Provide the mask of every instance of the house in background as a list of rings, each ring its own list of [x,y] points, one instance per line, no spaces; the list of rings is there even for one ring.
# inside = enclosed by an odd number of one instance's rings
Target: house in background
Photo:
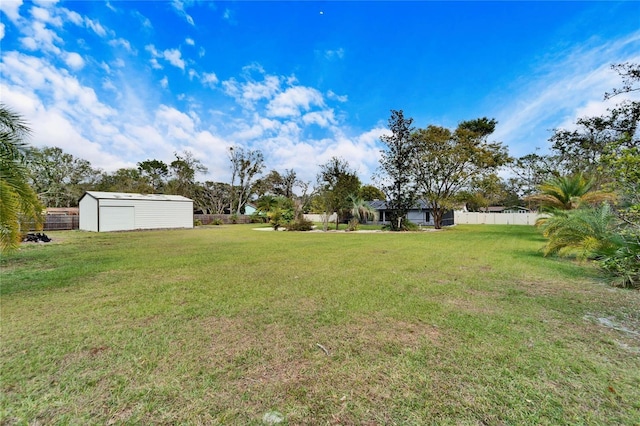
[[[123,193],[88,191],[79,199],[79,229],[89,231],[99,232],[150,229],[187,228],[193,228],[193,201],[185,197],[173,195]]]
[[[423,226],[434,226],[433,216],[430,209],[424,200],[418,200],[413,208],[407,213],[407,219],[412,223]],[[377,211],[377,222],[380,224],[389,224],[389,213],[386,201],[380,200],[374,200],[369,202],[369,205]],[[448,211],[443,215],[442,226],[450,226],[454,224],[454,215],[453,211]]]

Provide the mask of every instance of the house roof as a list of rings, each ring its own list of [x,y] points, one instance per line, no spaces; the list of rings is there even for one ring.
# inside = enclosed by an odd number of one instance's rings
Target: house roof
[[[87,191],[80,199],[81,199],[88,195],[96,199],[109,199],[132,200],[162,201],[186,202],[190,202],[193,200],[182,196],[176,195],[154,194],[125,193],[113,192]]]
[[[387,202],[383,200],[372,200],[374,201],[369,201],[369,205],[373,208],[377,210],[386,210],[388,209],[387,204]],[[417,200],[413,207],[412,206],[412,210],[425,210],[429,209],[428,205],[427,204],[424,200]]]

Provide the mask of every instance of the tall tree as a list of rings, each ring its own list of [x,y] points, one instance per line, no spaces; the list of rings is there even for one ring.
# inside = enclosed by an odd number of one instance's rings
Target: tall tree
[[[28,164],[33,187],[44,204],[48,207],[76,207],[80,198],[86,190],[92,189],[100,179],[100,171],[93,168],[88,160],[81,159],[65,152],[59,147],[30,148],[28,155],[29,159]]]
[[[392,134],[380,136],[381,142],[386,146],[381,152],[380,168],[378,175],[382,190],[386,197],[392,231],[403,229],[403,223],[409,210],[413,207],[416,201],[416,190],[415,171],[416,151],[411,135],[414,130],[412,126],[413,118],[405,118],[402,110],[392,110],[387,126]]]
[[[224,214],[229,205],[231,197],[231,186],[227,183],[207,181],[196,185],[196,195],[194,198],[195,208],[209,213],[218,214]]]
[[[457,202],[456,194],[473,180],[494,172],[500,167],[508,163],[510,159],[504,146],[498,142],[489,142],[488,138],[495,129],[496,121],[486,118],[461,122],[454,131],[438,126],[429,126],[425,129],[420,129],[411,136],[417,153],[417,161],[415,165],[415,174],[419,192],[431,209],[436,229],[441,228],[443,217],[446,211],[454,208]]]
[[[154,192],[158,193],[163,191],[166,184],[166,181],[169,175],[169,168],[167,164],[162,161],[154,159],[152,160],[149,159],[142,162],[137,162],[138,169],[142,176],[147,177],[150,183],[153,188]]]
[[[558,165],[559,159],[551,155],[542,155],[535,152],[515,159],[509,166],[514,175],[510,179],[510,183],[516,190],[520,196],[527,197],[537,192],[538,187],[555,176],[559,176],[561,173]],[[527,205],[529,209],[533,209],[538,206],[533,204],[533,200],[527,199]]]
[[[350,168],[349,164],[346,160],[336,157],[332,157],[328,162],[320,166],[320,172],[317,177],[318,185],[318,191],[323,202],[326,214],[329,215],[336,211],[336,229],[338,229],[339,222],[344,217],[345,213],[351,210],[352,204],[349,198],[350,194],[357,194],[361,185],[360,181],[355,171]]]
[[[194,157],[190,151],[185,151],[181,154],[174,152],[175,160],[171,162],[170,167],[172,178],[167,185],[168,192],[173,194],[180,195],[190,198],[195,197],[196,187],[195,175],[199,173],[206,173],[207,169],[200,161]]]
[[[27,146],[25,139],[30,135],[30,130],[25,121],[20,116],[4,105],[0,103],[0,251],[5,252],[16,249],[20,241],[21,231],[25,230],[27,223],[33,221],[38,228],[42,223],[42,207],[35,192],[28,182],[28,170],[25,164],[25,153]]]
[[[121,168],[112,173],[103,173],[103,174],[100,180],[94,187],[96,190],[112,192],[141,193],[147,194],[154,192],[154,188],[150,185],[150,180],[143,176],[137,168]]]
[[[232,171],[232,178],[231,185],[233,193],[231,207],[231,211],[235,210],[236,214],[241,214],[245,205],[251,197],[251,190],[256,177],[261,173],[264,168],[264,157],[261,151],[257,150],[248,150],[241,147],[229,147],[229,155]],[[239,182],[236,186],[236,178]]]

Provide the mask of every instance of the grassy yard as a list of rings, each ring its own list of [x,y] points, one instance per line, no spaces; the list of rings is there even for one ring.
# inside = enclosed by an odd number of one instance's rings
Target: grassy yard
[[[55,243],[23,246],[19,253],[1,258],[1,424],[263,424],[265,414],[281,413],[285,424],[479,424],[640,424],[640,292],[610,288],[602,283],[595,269],[541,256],[542,239],[532,227],[460,226],[440,232],[404,233],[302,233],[253,231],[251,224],[180,230],[101,234],[78,232],[50,233]]]

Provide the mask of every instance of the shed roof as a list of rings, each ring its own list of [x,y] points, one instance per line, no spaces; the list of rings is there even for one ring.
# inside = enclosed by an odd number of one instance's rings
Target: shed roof
[[[133,200],[162,201],[185,202],[190,202],[193,200],[182,196],[176,195],[154,194],[126,193],[112,192],[86,191],[81,199],[88,195],[96,199],[110,199]]]

